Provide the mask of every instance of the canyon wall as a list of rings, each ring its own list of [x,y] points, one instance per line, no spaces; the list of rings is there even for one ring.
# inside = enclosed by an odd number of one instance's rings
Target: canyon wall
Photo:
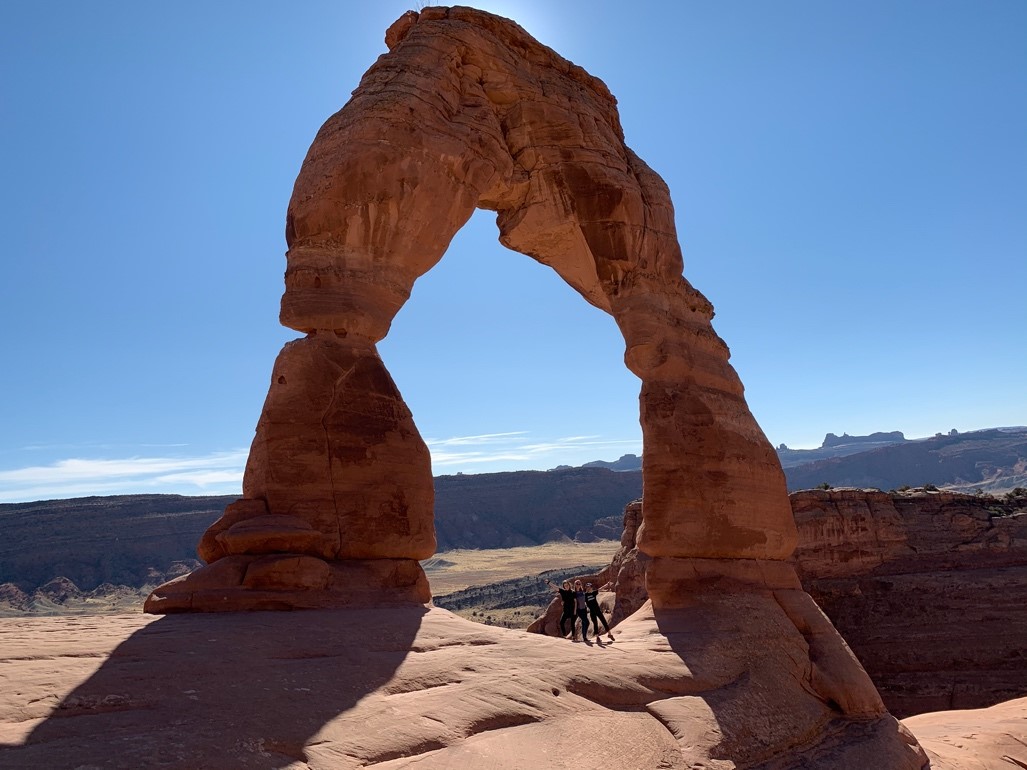
[[[870,674],[891,711],[898,716],[949,709],[978,708],[1027,694],[1027,500],[1018,504],[985,497],[944,492],[887,493],[874,490],[840,489],[799,491],[790,495],[800,537],[794,560],[804,587],[826,612]]]

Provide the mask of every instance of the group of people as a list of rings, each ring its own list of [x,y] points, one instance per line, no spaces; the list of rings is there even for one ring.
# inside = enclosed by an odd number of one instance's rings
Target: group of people
[[[589,582],[583,585],[581,580],[575,580],[573,586],[569,580],[563,581],[562,587],[558,587],[546,578],[545,583],[558,592],[563,602],[563,612],[559,622],[561,636],[567,637],[565,624],[568,619],[571,623],[571,636],[573,641],[578,641],[576,626],[576,620],[581,619],[581,641],[588,641],[589,615],[593,624],[594,637],[598,639],[600,634],[599,623],[601,621],[606,631],[609,641],[615,641],[598,599],[598,590]]]

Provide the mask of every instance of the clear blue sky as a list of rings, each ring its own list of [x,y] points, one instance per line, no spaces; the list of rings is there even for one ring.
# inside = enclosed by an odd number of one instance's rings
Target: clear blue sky
[[[1027,422],[1027,5],[1021,0],[838,0],[509,2],[481,2],[479,6],[515,19],[542,41],[604,80],[618,98],[628,142],[671,186],[688,277],[717,307],[715,327],[731,348],[751,407],[772,442],[816,447],[826,433],[902,430],[910,437]],[[277,351],[293,335],[276,323],[284,268],[284,216],[294,177],[318,126],[343,105],[363,73],[384,50],[383,30],[409,6],[404,2],[68,2],[0,5],[0,151],[3,160],[0,398],[0,502],[126,492],[235,493]],[[585,303],[547,269],[498,245],[492,217],[483,211],[461,232],[441,264],[418,283],[380,350],[434,453],[436,474],[549,467],[640,452],[636,380],[622,365],[622,343],[611,320]]]

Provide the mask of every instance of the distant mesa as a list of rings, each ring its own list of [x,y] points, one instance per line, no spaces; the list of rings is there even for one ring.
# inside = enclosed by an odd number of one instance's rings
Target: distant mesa
[[[624,454],[617,461],[608,462],[599,460],[586,463],[581,467],[601,467],[620,472],[641,470],[642,466],[642,458],[633,454]]]
[[[21,608],[31,604],[35,591],[56,577],[67,577],[86,594],[104,583],[136,589],[155,585],[197,568],[196,541],[235,497],[191,497],[175,495],[132,495],[0,504],[0,515],[6,537],[0,540],[0,584],[9,583],[27,598],[12,592],[7,602],[0,591],[0,604]],[[439,550],[495,548],[545,543],[547,534],[579,541],[620,538],[620,515],[610,516],[643,493],[641,471],[614,471],[607,467],[563,468],[546,472],[530,471],[440,476],[435,478],[435,529]],[[869,443],[862,452],[827,462],[804,461],[785,468],[791,489],[810,489],[826,483],[834,487],[852,486],[897,489],[932,484],[941,489],[968,492],[981,491],[1001,496],[1018,487],[1027,487],[1027,427],[1005,427],[909,441],[882,448]]]
[[[827,433],[821,447],[826,448],[854,444],[859,444],[876,443],[880,444],[897,443],[906,441],[904,434],[900,431],[893,431],[891,432],[877,432],[863,436],[851,436],[844,432],[841,437],[833,433]]]
[[[1017,487],[1027,486],[1027,428],[1003,428],[941,434],[924,439],[862,443],[858,441],[810,450],[790,450],[779,452],[791,490],[810,489],[825,483],[837,487],[875,488],[886,490],[930,484],[941,488],[1001,495]]]
[[[1018,487],[1027,487],[1027,426],[1009,426],[961,432],[954,429],[927,438],[907,439],[901,431],[879,432],[858,436],[827,434],[821,447],[799,451],[780,443],[776,451],[785,472],[789,491],[813,488],[823,484],[888,490],[929,484],[954,491],[979,492],[1000,495]],[[614,462],[598,461],[586,463],[581,467],[601,467],[623,472],[637,469],[640,460],[633,455],[626,455]]]

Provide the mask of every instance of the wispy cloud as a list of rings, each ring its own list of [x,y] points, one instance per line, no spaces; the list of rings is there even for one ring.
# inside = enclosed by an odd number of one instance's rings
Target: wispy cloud
[[[165,492],[185,494],[230,494],[240,491],[247,451],[241,449],[195,456],[175,457],[136,457],[109,459],[69,458],[47,464],[0,471],[0,502],[10,502],[79,496],[142,492]]]
[[[472,467],[477,471],[488,470],[479,466],[493,465],[495,470],[542,469],[560,464],[577,464],[599,459],[617,459],[603,456],[609,453],[641,453],[642,439],[608,439],[601,436],[573,436],[548,439],[534,439],[527,430],[511,432],[427,440],[435,469],[458,470],[461,466]]]
[[[527,435],[527,431],[514,431],[510,432],[477,435],[458,437],[453,437],[445,439],[428,439],[426,442],[429,447],[458,446],[505,443],[516,437]]]
[[[188,443],[149,443],[128,445],[104,443],[74,444],[67,443],[53,444],[38,443],[21,447],[20,451],[33,451],[80,450],[124,450],[128,448],[174,448],[187,447]]]
[[[0,503],[99,495],[146,493],[209,494],[234,494],[240,492],[247,450],[238,450],[181,456],[171,455],[93,458],[79,457],[0,471]],[[528,431],[505,432],[432,439],[427,440],[435,473],[474,472],[545,469],[563,464],[576,465],[599,459],[614,459],[624,453],[641,453],[641,439],[609,439],[595,434],[552,438],[534,436]],[[169,449],[178,445],[146,445]]]

